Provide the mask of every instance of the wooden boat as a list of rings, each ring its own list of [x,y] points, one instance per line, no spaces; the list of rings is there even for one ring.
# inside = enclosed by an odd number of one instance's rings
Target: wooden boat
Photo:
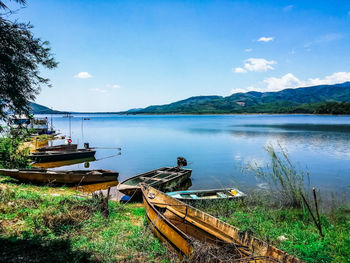
[[[235,200],[240,199],[246,197],[246,194],[245,194],[237,189],[231,188],[223,188],[225,189],[221,189],[199,190],[191,190],[171,192],[165,193],[168,195],[184,202],[189,202],[194,203],[199,201],[210,202],[220,201],[227,200]]]
[[[61,151],[41,152],[35,152],[29,155],[30,159],[35,162],[52,162],[68,160],[85,158],[94,157],[96,151],[89,149],[79,149],[75,151]]]
[[[243,262],[273,262],[296,263],[303,262],[298,259],[275,247],[253,236],[246,232],[241,231],[237,228],[222,221],[202,211],[180,201],[165,194],[146,184],[141,184],[141,190],[143,194],[143,200],[145,207],[147,219],[155,233],[161,240],[165,241],[181,254],[191,257],[195,247],[195,242],[207,243],[211,243],[216,246],[222,246],[230,244],[239,249],[240,256],[248,258]]]
[[[139,184],[143,182],[162,191],[171,191],[175,189],[179,185],[186,180],[191,176],[192,170],[175,167],[164,167],[152,171],[135,176],[123,181],[117,186],[117,190],[118,190],[126,195],[132,196],[134,200],[142,200],[142,195]]]
[[[67,185],[72,185],[85,184],[98,183],[112,181],[117,181],[119,173],[107,170],[67,170],[61,171],[57,170],[37,169],[0,169],[0,173],[7,176],[17,179],[24,182],[41,183],[45,184],[47,183],[51,183]]]
[[[62,145],[49,146],[37,148],[36,151],[40,152],[57,151],[64,151],[77,150],[77,144],[60,144]]]

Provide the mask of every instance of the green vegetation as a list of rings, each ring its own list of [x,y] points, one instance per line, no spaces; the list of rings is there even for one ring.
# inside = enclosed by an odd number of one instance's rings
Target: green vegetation
[[[29,103],[30,107],[30,112],[34,114],[64,114],[68,112],[63,112],[55,110],[53,110],[45,106],[32,102]]]
[[[290,207],[299,208],[303,206],[303,202],[302,195],[306,196],[306,190],[304,189],[305,177],[309,177],[308,173],[301,171],[297,170],[290,160],[286,151],[280,146],[280,151],[278,152],[271,146],[267,146],[266,149],[267,152],[271,158],[271,164],[264,168],[257,166],[252,165],[247,168],[253,171],[258,178],[268,184],[270,193],[274,193],[274,201],[279,203],[285,207]]]
[[[294,89],[287,89],[276,92],[259,92],[235,93],[228,97],[214,96],[203,96],[193,97],[166,105],[152,106],[142,109],[134,109],[123,113],[132,114],[213,114],[236,113],[297,113],[320,114],[350,114],[350,82],[333,85],[325,85]]]
[[[247,231],[258,237],[299,258],[307,262],[349,262],[350,256],[350,238],[349,234],[350,224],[350,207],[339,207],[321,215],[321,219],[324,235],[323,239],[319,234],[318,230],[314,224],[310,215],[306,208],[288,208],[277,206],[273,206],[269,203],[257,193],[256,197],[242,202],[227,202],[214,205],[200,207],[205,211],[238,228],[243,231]]]
[[[34,99],[42,87],[49,84],[49,79],[41,76],[40,69],[44,68],[48,69],[52,69],[56,67],[57,63],[54,59],[47,41],[43,41],[39,38],[35,37],[32,31],[33,27],[30,23],[20,23],[15,19],[9,19],[12,13],[7,7],[3,1],[0,1],[0,11],[5,10],[4,14],[0,12],[0,70],[1,74],[0,83],[0,120],[7,122],[11,122],[17,115],[26,114],[28,117],[30,108],[29,101]],[[16,0],[21,5],[25,4],[25,0]],[[7,114],[10,112],[14,114]]]
[[[10,129],[6,131],[4,129],[0,138],[0,168],[24,168],[29,167],[29,157],[28,159],[29,149],[22,146],[24,142],[30,140],[30,131],[23,129]]]
[[[250,233],[307,262],[350,262],[350,236],[348,232],[350,228],[350,207],[346,205],[340,205],[335,201],[323,205],[323,209],[320,214],[320,219],[324,236],[322,237],[302,198],[302,194],[306,198],[308,204],[312,207],[313,201],[308,198],[307,191],[304,187],[308,174],[295,168],[289,159],[285,150],[275,151],[273,147],[267,147],[267,151],[271,158],[271,164],[264,168],[249,167],[255,174],[267,184],[268,189],[252,191],[245,200],[236,202],[226,202],[212,205],[202,204],[199,208],[242,230]]]
[[[153,235],[148,228],[144,216],[145,212],[143,207],[137,204],[130,204],[124,205],[113,202],[108,202],[109,214],[108,218],[104,217],[101,208],[99,199],[76,196],[77,193],[66,188],[61,189],[46,187],[39,187],[28,185],[17,185],[5,177],[0,177],[0,253],[2,262],[121,262],[169,262],[171,258],[163,245]]]

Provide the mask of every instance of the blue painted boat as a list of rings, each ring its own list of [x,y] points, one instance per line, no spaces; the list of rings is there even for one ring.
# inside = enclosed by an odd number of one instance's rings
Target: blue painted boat
[[[211,201],[234,200],[241,199],[245,197],[247,195],[235,188],[225,188],[224,189],[220,189],[198,190],[190,190],[171,192],[165,193],[168,195],[181,201],[188,202],[207,201]]]

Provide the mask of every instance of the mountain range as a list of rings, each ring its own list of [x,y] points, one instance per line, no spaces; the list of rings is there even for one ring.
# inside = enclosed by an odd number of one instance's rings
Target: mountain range
[[[307,87],[303,87],[294,89],[286,89],[275,92],[260,92],[252,91],[245,93],[236,93],[226,97],[218,96],[201,96],[191,97],[187,99],[164,105],[159,105],[151,106],[141,109],[135,109],[125,112],[132,114],[200,114],[223,113],[322,113],[317,112],[318,108],[328,105],[344,105],[350,102],[350,81],[345,83],[332,85],[323,85]]]
[[[262,92],[252,91],[244,93],[235,93],[227,97],[219,96],[201,96],[191,97],[187,99],[164,105],[155,105],[144,108],[133,109],[123,112],[109,112],[109,113],[132,114],[213,114],[236,113],[318,113],[341,114],[350,114],[350,82],[346,82],[341,84],[327,85],[322,85],[283,90],[275,92]],[[46,114],[67,113],[67,112],[56,111],[36,103],[31,103],[33,113],[42,113]]]

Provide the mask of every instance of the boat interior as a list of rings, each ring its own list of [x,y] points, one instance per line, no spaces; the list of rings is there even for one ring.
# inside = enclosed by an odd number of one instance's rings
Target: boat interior
[[[191,199],[199,199],[203,198],[208,199],[227,198],[231,197],[240,196],[240,194],[238,194],[238,191],[234,189],[226,190],[227,189],[223,189],[220,191],[209,191],[197,192],[179,193],[175,195],[171,195],[176,198],[177,197]]]
[[[168,181],[174,178],[187,172],[189,171],[185,170],[181,170],[175,167],[165,167],[137,176],[126,181],[125,184],[129,185],[136,186],[140,183],[143,182],[149,185],[153,186],[159,183]]]

